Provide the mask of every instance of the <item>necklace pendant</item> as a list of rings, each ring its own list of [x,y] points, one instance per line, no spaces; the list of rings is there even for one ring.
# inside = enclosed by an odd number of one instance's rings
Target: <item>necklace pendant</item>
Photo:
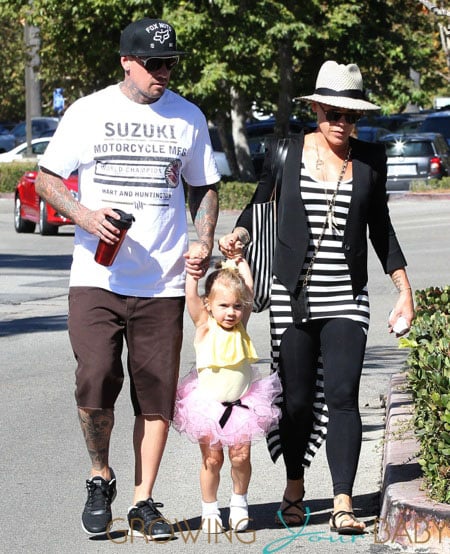
[[[324,165],[324,161],[322,159],[318,158],[316,160],[316,170],[319,171],[322,167]]]

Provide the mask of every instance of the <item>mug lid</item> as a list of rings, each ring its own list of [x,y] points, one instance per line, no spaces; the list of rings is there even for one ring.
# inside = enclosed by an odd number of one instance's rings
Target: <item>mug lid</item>
[[[106,219],[116,227],[120,229],[128,229],[131,227],[132,223],[135,219],[133,215],[125,212],[119,209],[114,208],[113,211],[117,213],[120,217],[120,221],[110,216],[106,216]]]

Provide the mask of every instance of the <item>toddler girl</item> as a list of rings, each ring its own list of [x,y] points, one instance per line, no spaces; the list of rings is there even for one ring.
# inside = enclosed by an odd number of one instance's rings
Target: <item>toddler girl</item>
[[[245,328],[251,312],[253,297],[252,293],[253,283],[249,267],[243,257],[222,262],[222,268],[210,273],[205,284],[205,296],[201,297],[198,292],[198,280],[188,274],[186,280],[186,296],[187,308],[196,328],[194,343],[197,369],[193,371],[179,384],[174,419],[174,427],[193,441],[199,443],[202,455],[200,482],[202,498],[202,530],[209,533],[220,533],[223,529],[217,498],[221,470],[224,460],[223,447],[228,447],[233,487],[230,503],[229,527],[240,532],[248,528],[248,515],[247,492],[251,474],[250,443],[264,437],[280,416],[280,410],[273,403],[274,398],[282,391],[276,372],[261,380],[259,372],[249,364],[257,361],[257,355]]]

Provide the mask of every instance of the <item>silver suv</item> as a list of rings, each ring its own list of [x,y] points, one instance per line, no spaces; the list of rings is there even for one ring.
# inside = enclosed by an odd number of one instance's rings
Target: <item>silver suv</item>
[[[379,141],[385,144],[387,159],[387,193],[409,191],[412,180],[420,180],[440,179],[450,173],[450,152],[448,144],[442,135],[438,133],[409,133],[405,134],[391,134],[381,137]]]

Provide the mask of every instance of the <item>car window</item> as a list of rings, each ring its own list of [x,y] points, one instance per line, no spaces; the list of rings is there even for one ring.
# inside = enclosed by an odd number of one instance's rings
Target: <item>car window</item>
[[[211,143],[213,150],[219,152],[223,152],[223,148],[220,140],[218,132],[216,128],[209,128],[209,132]]]
[[[32,148],[33,154],[40,155],[44,153],[48,145],[48,144],[47,140],[42,142],[37,143],[33,145],[32,144]]]
[[[386,142],[386,152],[387,156],[396,157],[416,157],[429,156],[433,155],[433,151],[432,144],[428,141],[422,141],[406,142],[401,140],[397,140],[399,141]]]
[[[437,152],[440,154],[448,155],[449,151],[449,148],[447,143],[443,137],[439,136],[437,136],[435,141],[436,149],[437,147]]]
[[[265,151],[266,136],[256,136],[248,138],[248,142],[250,151],[251,154],[255,154],[264,153]]]

